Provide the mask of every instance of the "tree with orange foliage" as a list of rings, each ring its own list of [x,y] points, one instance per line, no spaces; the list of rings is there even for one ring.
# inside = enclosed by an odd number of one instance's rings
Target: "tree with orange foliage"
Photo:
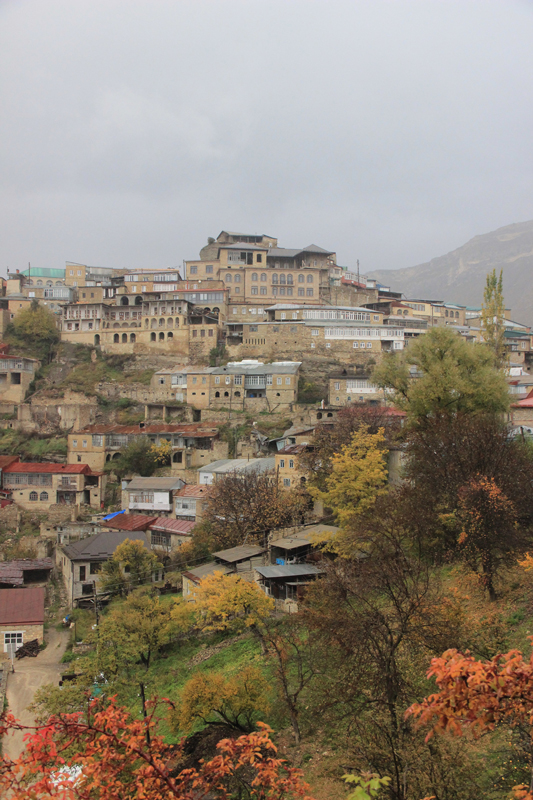
[[[156,716],[157,702],[150,703],[150,714],[143,720],[133,719],[127,710],[116,705],[113,698],[107,705],[93,700],[86,720],[78,714],[51,717],[45,725],[31,730],[19,724],[11,714],[3,714],[0,723],[0,736],[15,730],[27,730],[25,751],[16,761],[5,758],[0,766],[0,796],[18,800],[28,800],[52,798],[56,800],[140,800],[207,800],[226,800],[237,795],[262,800],[311,800],[308,786],[302,781],[301,772],[287,766],[284,761],[276,757],[276,748],[269,737],[270,729],[259,722],[260,730],[238,738],[222,740],[218,746],[219,754],[198,769],[176,769],[171,767],[182,757],[182,746],[167,745],[155,731],[158,723]]]
[[[497,600],[494,581],[499,569],[503,563],[515,560],[517,547],[521,538],[520,533],[517,528],[517,517],[513,504],[497,485],[494,479],[478,475],[467,483],[459,492],[458,519],[461,525],[461,531],[458,541],[462,555],[473,571],[477,573],[482,584],[487,589],[491,601]]]
[[[439,691],[409,708],[405,716],[417,716],[421,725],[428,724],[432,726],[426,740],[435,733],[449,733],[460,736],[466,728],[477,736],[494,731],[499,724],[507,723],[514,727],[521,725],[528,727],[533,753],[533,653],[527,660],[519,650],[512,650],[486,661],[479,661],[470,656],[453,649],[445,652],[441,657],[432,659],[427,678],[435,678]],[[518,800],[533,800],[533,757],[531,763],[531,779],[529,787],[522,785],[513,788],[514,796]]]

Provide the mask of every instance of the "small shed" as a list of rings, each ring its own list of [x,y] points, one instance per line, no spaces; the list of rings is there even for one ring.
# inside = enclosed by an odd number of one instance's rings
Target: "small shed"
[[[28,584],[43,583],[47,582],[49,578],[54,565],[51,558],[44,558],[42,559],[21,559],[4,562],[0,562],[0,588],[17,587],[21,587]]]
[[[265,548],[254,545],[243,545],[213,553],[216,562],[225,566],[232,572],[244,572],[252,570],[263,563],[263,555],[266,551]]]
[[[197,587],[203,579],[217,572],[223,574],[227,574],[231,571],[225,566],[216,562],[212,562],[202,565],[196,568],[182,573],[183,598],[190,602],[195,602],[195,592]]]
[[[1,653],[3,659],[10,658],[11,652],[15,651],[27,642],[37,639],[41,645],[44,637],[44,611],[45,591],[44,587],[27,587],[29,588],[0,589],[0,633],[3,645]]]
[[[297,603],[303,595],[306,586],[318,578],[324,572],[314,564],[295,564],[293,565],[274,565],[255,568],[256,578],[262,590],[276,601],[276,605],[280,610],[291,611],[297,611]]]

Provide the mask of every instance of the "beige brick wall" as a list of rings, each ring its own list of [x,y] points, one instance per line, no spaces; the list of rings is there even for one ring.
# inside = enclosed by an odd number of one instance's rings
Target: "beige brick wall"
[[[19,623],[13,623],[12,625],[8,624],[0,626],[0,657],[2,660],[6,660],[11,657],[4,651],[4,632],[23,632],[23,644],[36,639],[42,644],[44,640],[44,628],[43,624],[33,625],[27,625]]]

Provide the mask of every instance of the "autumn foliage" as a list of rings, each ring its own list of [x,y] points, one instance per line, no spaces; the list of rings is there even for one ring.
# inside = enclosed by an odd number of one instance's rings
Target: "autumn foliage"
[[[237,787],[246,788],[248,797],[260,800],[288,800],[292,798],[311,798],[299,771],[289,767],[276,756],[276,748],[270,739],[268,727],[259,723],[260,730],[236,739],[226,739],[219,743],[217,756],[197,769],[174,770],[172,765],[179,762],[182,747],[168,746],[155,731],[157,702],[150,703],[150,715],[143,721],[135,720],[112,699],[105,707],[93,701],[87,720],[78,714],[52,717],[46,725],[26,734],[26,751],[15,761],[5,758],[0,767],[0,796],[20,800],[55,798],[59,800],[178,800],[230,800]],[[1,718],[0,736],[14,730],[26,730],[8,713]]]

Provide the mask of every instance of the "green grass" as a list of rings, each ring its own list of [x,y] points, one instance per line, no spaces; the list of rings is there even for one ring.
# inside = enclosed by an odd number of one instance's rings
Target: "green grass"
[[[0,454],[11,455],[15,453],[21,456],[22,460],[29,461],[35,460],[39,461],[47,457],[55,456],[59,456],[63,457],[67,455],[67,438],[62,436],[51,436],[41,437],[35,433],[29,434],[10,429],[0,431]]]

